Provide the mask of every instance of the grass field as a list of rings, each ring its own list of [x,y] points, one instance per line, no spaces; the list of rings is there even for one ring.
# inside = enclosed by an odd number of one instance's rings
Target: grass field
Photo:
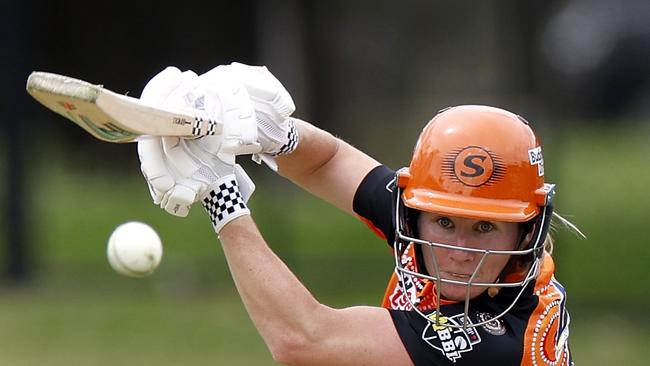
[[[231,282],[219,246],[206,217],[198,210],[183,220],[168,216],[152,205],[137,170],[137,161],[97,163],[97,157],[87,158],[77,151],[42,154],[35,157],[42,162],[31,174],[48,184],[30,188],[30,250],[37,254],[32,279],[22,286],[0,286],[0,365],[240,365],[272,365],[272,359],[249,320]],[[650,200],[648,193],[650,145],[646,136],[637,133],[599,131],[563,136],[561,146],[546,154],[549,176],[559,183],[558,204],[561,212],[572,216],[590,238],[586,242],[560,233],[556,252],[559,279],[567,286],[572,317],[570,340],[577,365],[647,365],[650,355],[650,302],[646,268],[650,260],[646,213]],[[251,205],[265,238],[322,302],[336,306],[379,303],[392,262],[386,247],[360,223],[294,189],[276,177],[257,176],[259,188]],[[166,249],[161,267],[152,277],[136,280],[114,274],[105,259],[105,242],[114,227],[127,220],[140,220],[152,224],[162,236]],[[562,161],[562,165],[550,166],[552,161]]]
[[[107,365],[273,365],[272,361],[262,341],[253,328],[234,293],[183,296],[164,294],[152,289],[153,283],[135,285],[128,283],[121,289],[86,289],[64,290],[67,296],[58,291],[52,294],[51,289],[31,289],[11,293],[3,292],[0,308],[0,364],[44,366]],[[647,365],[648,347],[647,329],[629,319],[612,315],[608,317],[586,317],[573,313],[571,341],[575,360],[581,365]],[[353,303],[362,300],[363,296],[351,297],[338,301]]]

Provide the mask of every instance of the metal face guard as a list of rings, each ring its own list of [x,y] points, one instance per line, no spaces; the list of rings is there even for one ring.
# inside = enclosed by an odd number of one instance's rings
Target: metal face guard
[[[407,233],[406,218],[406,209],[401,199],[401,188],[395,187],[396,191],[395,214],[396,230],[393,248],[395,261],[395,269],[405,297],[415,311],[429,321],[434,321],[436,326],[442,326],[465,329],[469,326],[476,327],[501,318],[513,308],[523,293],[527,285],[538,276],[541,266],[541,261],[543,249],[545,234],[552,215],[549,210],[542,210],[539,223],[539,227],[544,229],[536,231],[532,243],[527,248],[519,250],[496,250],[469,248],[423,240],[413,237]],[[435,248],[452,249],[480,254],[481,258],[469,279],[466,281],[442,278],[435,253],[432,250],[433,268],[435,273],[431,274],[417,272],[407,268],[402,260],[403,255],[411,245],[425,245]],[[514,299],[504,311],[489,319],[475,323],[469,323],[470,291],[472,286],[492,288],[520,288]],[[525,275],[520,280],[513,282],[487,282],[477,282],[476,277],[489,255],[528,256],[533,256],[533,260]],[[466,295],[464,301],[464,313],[462,326],[447,322],[443,324],[440,319],[445,316],[441,312],[441,297],[440,290],[443,283],[467,286]],[[409,289],[408,283],[414,284],[417,282],[433,282],[436,286],[435,314],[425,314],[419,307],[419,300]]]

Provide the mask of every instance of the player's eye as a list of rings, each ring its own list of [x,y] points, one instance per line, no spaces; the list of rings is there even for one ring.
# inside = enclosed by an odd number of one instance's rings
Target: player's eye
[[[484,221],[480,221],[477,226],[477,230],[482,233],[486,233],[491,231],[494,229],[494,225],[492,223]]]
[[[437,220],[438,226],[439,224],[442,228],[449,229],[453,228],[453,223],[449,218],[445,217],[441,217]]]

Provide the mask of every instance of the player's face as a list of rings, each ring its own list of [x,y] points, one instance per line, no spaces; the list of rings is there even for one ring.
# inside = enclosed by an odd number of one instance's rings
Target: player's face
[[[449,216],[426,212],[421,212],[418,221],[418,226],[421,239],[432,242],[485,250],[514,250],[520,234],[519,224],[515,223],[479,220]],[[483,254],[459,250],[434,247],[423,245],[422,250],[423,258],[429,274],[436,276],[433,254],[436,256],[441,278],[466,282],[470,279],[482,258]],[[510,258],[508,255],[496,255],[492,254],[487,256],[473,282],[494,282],[497,278]],[[441,294],[445,299],[460,301],[466,299],[467,285],[443,283],[441,287]],[[472,286],[470,292],[470,299],[480,295],[487,287]]]

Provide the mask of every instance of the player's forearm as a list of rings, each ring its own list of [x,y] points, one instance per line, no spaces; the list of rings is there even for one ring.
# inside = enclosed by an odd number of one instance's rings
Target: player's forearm
[[[275,360],[283,364],[298,365],[412,365],[410,360],[399,338],[387,309],[367,307],[357,307],[338,310],[320,304],[266,244],[250,216],[246,215],[238,218],[224,226],[219,235],[232,276],[250,317],[271,351]]]
[[[250,216],[244,216],[234,220],[222,229],[219,236],[234,281],[251,319],[276,358],[282,358],[287,349],[296,348],[305,343],[306,338],[321,333],[307,327],[316,327],[319,312],[325,309],[308,291],[266,244]]]
[[[333,136],[329,133],[303,121],[297,120],[296,125],[300,135],[300,142],[297,149],[291,154],[278,157],[279,173],[318,197],[348,212],[353,214],[352,205],[353,197],[359,184],[366,174],[379,163],[361,151]]]
[[[276,158],[278,165],[280,174],[289,179],[301,185],[305,182],[309,181],[313,174],[326,165],[336,155],[339,145],[339,141],[329,133],[316,127],[309,123],[295,118],[294,122],[300,138],[299,143],[295,151],[287,155],[281,155]]]

